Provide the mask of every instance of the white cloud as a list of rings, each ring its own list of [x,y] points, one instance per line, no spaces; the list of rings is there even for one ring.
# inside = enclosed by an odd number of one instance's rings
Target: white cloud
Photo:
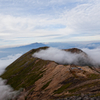
[[[17,54],[13,56],[11,55],[7,57],[3,58],[0,59],[0,75],[4,72],[6,67],[14,61],[19,57],[21,56],[21,54]]]
[[[67,40],[67,41],[71,41],[69,40],[74,41],[84,41],[82,40],[86,41],[90,41],[93,40],[91,41],[100,40],[100,35],[96,35],[90,36],[92,35],[88,36],[87,35],[85,36],[81,36],[71,37],[68,39]],[[66,38],[65,40],[66,42]]]
[[[100,48],[93,49],[89,49],[85,48],[83,49],[94,61],[98,64],[100,64]]]
[[[58,18],[58,19],[53,18],[55,19],[51,19],[45,18],[47,17],[41,18],[44,16],[38,16],[37,18],[35,17],[31,18],[33,17],[17,17],[5,15],[1,15],[0,20],[1,20],[0,27],[0,31],[1,39],[8,40],[13,40],[11,39],[15,40],[14,39],[16,40],[16,37],[18,40],[18,37],[23,37],[32,38],[30,37],[36,38],[47,35],[51,35],[51,36],[53,35],[54,37],[54,34],[57,36],[56,34],[60,34],[62,31],[62,29],[54,30],[49,29],[49,26],[53,26],[51,25],[57,26],[59,24],[63,24],[62,21],[63,20]]]
[[[66,15],[66,19],[67,21],[66,25],[71,28],[74,29],[75,34],[76,33],[83,34],[87,34],[91,35],[94,34],[98,34],[100,31],[99,27],[100,25],[100,18],[99,20],[100,15],[99,10],[100,12],[100,3],[95,3],[97,4],[85,4],[79,5],[68,12],[63,13]]]
[[[70,41],[75,38],[75,40],[78,40],[80,37],[80,40],[84,41],[85,40],[99,40],[99,38],[96,38],[99,36],[100,30],[99,28],[100,24],[100,1],[98,0],[57,0],[59,1],[55,0],[23,0],[19,1],[15,0],[11,0],[9,1],[5,0],[1,2],[1,4],[4,3],[3,7],[1,7],[0,14],[0,39],[3,39],[3,43],[2,44],[6,43],[11,40],[12,40],[15,42],[20,43],[17,41],[21,41],[22,43],[26,43],[25,42],[23,38],[33,38],[33,42],[37,41],[41,42],[62,41]],[[20,14],[16,16],[9,12],[11,11],[14,11],[18,13],[19,13]],[[7,6],[7,1],[8,3],[8,5],[13,5],[11,6]],[[9,13],[5,14],[6,11],[7,10]],[[65,37],[65,39],[60,38],[61,37]],[[24,15],[20,15],[21,12]],[[95,36],[95,38],[89,38],[92,37]],[[31,43],[30,42],[29,39],[27,42]],[[70,5],[70,7],[66,7],[69,5]],[[5,10],[4,9],[6,6],[6,10]],[[59,41],[58,37],[59,38],[61,39]],[[3,10],[5,11],[1,11],[2,10]],[[8,40],[7,42],[5,41]],[[23,5],[23,9],[22,7]],[[84,35],[84,39],[83,37]]]
[[[49,60],[54,61],[61,64],[69,64],[82,65],[80,66],[86,65],[84,66],[89,65],[91,65],[95,67],[98,67],[96,66],[100,65],[100,60],[97,59],[100,58],[100,53],[99,55],[100,49],[98,50],[91,50],[91,53],[89,53],[90,50],[89,49],[85,49],[86,53],[90,55],[86,56],[83,52],[78,54],[76,53],[72,53],[62,50],[54,48],[50,48],[52,47],[49,48],[45,50],[40,50],[40,51],[33,54],[33,58],[34,57],[40,58],[44,60]],[[96,51],[96,53],[93,52]]]
[[[18,91],[14,91],[12,87],[10,85],[6,85],[6,80],[4,80],[0,78],[0,100],[6,100],[11,99],[15,97],[17,96],[15,95],[19,92]],[[21,54],[17,54],[13,56],[10,56],[3,58],[0,59],[0,75],[4,72],[6,67],[14,61],[20,56],[21,56]]]
[[[16,95],[17,91],[13,91],[13,90],[10,86],[5,84],[6,82],[6,80],[2,80],[0,77],[0,100],[6,100],[14,98]]]

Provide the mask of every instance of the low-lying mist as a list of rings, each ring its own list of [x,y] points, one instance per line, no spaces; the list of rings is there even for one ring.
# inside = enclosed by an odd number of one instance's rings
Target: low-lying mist
[[[84,52],[78,53],[73,53],[66,51],[55,48],[49,47],[51,48],[49,48],[45,50],[40,50],[40,51],[33,54],[33,57],[42,58],[40,59],[54,61],[60,64],[71,64],[83,66],[91,66],[98,67],[100,64],[100,58],[99,60],[100,57],[100,53],[99,55],[100,51],[99,53],[100,50],[93,49],[95,50],[83,49],[83,52],[84,50],[87,54],[87,56]]]
[[[8,85],[6,85],[6,80],[4,80],[0,78],[0,100],[9,100],[15,98],[15,97],[17,93],[17,91],[13,91],[13,88]]]
[[[91,58],[93,62],[91,62],[98,66],[100,66],[100,48],[93,49],[89,49],[86,48],[82,49],[82,50],[87,53],[90,58]]]
[[[13,55],[11,55],[0,59],[0,75],[4,72],[6,67],[14,61],[21,56],[21,54],[17,54],[15,55],[11,56]]]
[[[18,92],[19,91],[14,91],[12,87],[10,85],[6,85],[6,80],[3,80],[1,77],[0,80],[0,100],[10,100],[14,98]],[[14,61],[21,56],[21,54],[17,54],[13,56],[10,56],[3,58],[0,59],[0,75],[4,72],[6,67]]]

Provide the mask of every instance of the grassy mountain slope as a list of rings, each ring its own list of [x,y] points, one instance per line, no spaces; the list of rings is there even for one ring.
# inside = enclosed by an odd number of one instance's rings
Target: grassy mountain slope
[[[10,65],[6,68],[6,72],[2,75],[0,76],[4,79],[7,79],[7,84],[9,84],[16,90],[20,90],[18,89],[23,88],[23,96],[26,100],[48,100],[67,97],[68,96],[76,95],[80,95],[82,93],[88,94],[89,93],[95,95],[93,96],[100,95],[99,90],[100,92],[100,74],[91,67],[87,66],[83,66],[69,65],[62,65],[55,62],[54,61],[44,60],[37,58],[32,57],[32,54],[42,49],[45,49],[49,47],[40,47],[42,48],[34,49],[33,49],[23,55]],[[17,97],[20,98],[20,97],[21,96]],[[26,95],[24,95],[25,94],[26,92]],[[97,70],[99,70],[98,68]]]

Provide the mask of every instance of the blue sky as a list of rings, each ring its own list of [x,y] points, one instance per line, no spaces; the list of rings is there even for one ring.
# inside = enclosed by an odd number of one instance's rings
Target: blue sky
[[[100,40],[100,0],[0,0],[0,47],[4,46],[17,45],[27,44],[37,42],[59,42],[78,41],[96,41]]]

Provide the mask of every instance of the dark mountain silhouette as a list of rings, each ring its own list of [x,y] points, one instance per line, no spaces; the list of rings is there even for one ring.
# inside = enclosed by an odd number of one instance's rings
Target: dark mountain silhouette
[[[13,55],[19,53],[24,54],[24,53],[29,51],[30,50],[34,48],[35,50],[37,48],[47,46],[45,44],[41,43],[33,43],[31,44],[17,47],[5,48],[0,49],[0,51],[3,51],[1,52],[0,53],[0,58],[10,56],[8,55]]]

